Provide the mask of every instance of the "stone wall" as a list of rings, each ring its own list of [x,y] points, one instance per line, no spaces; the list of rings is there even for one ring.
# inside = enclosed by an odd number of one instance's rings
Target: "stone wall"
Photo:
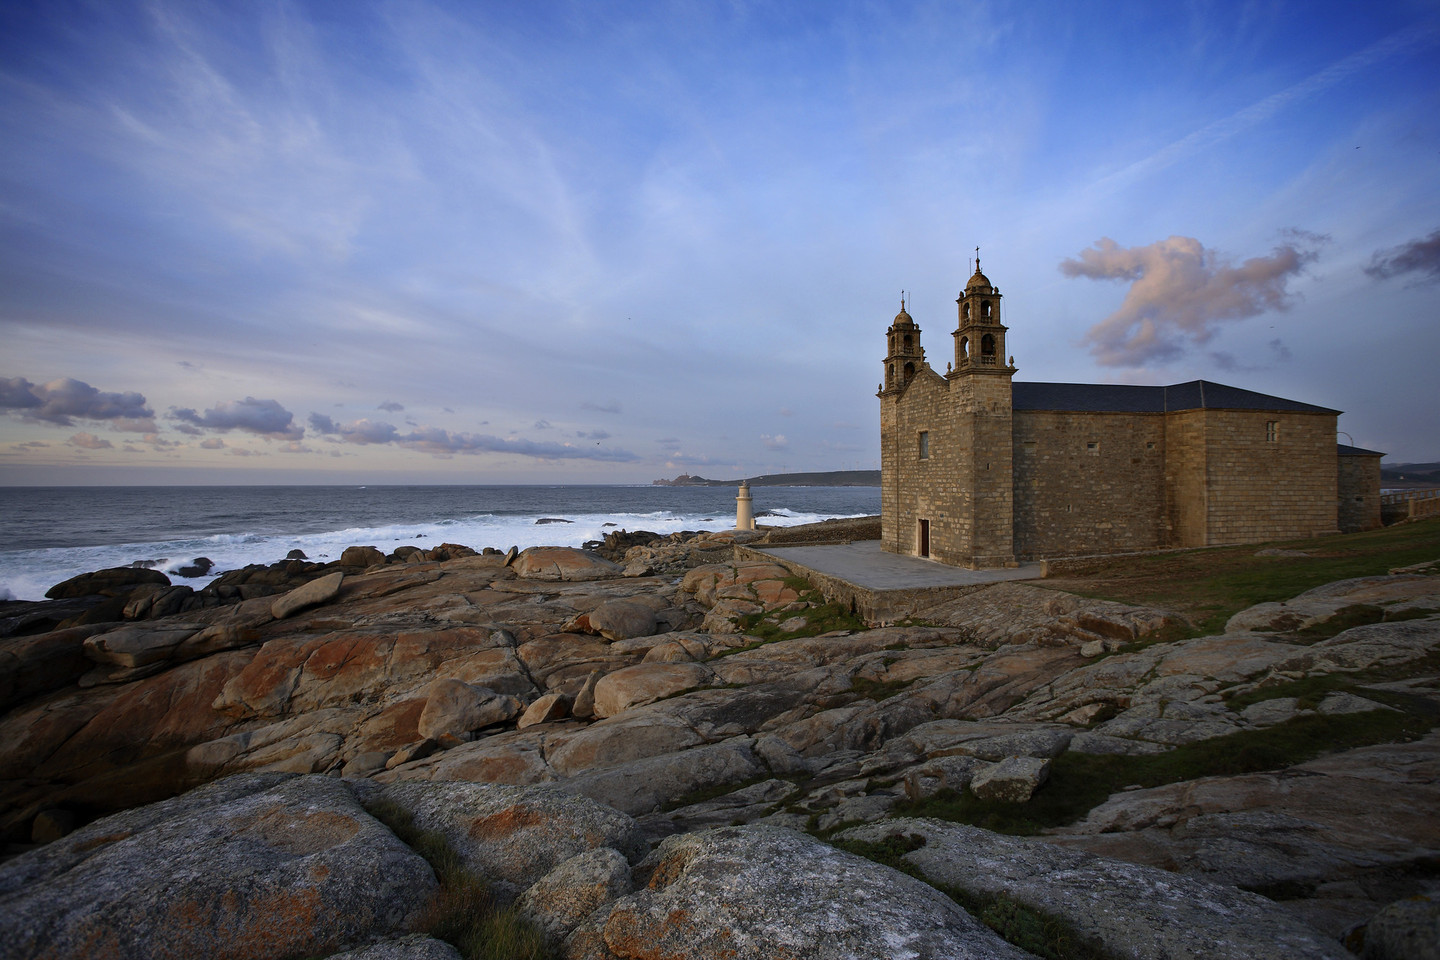
[[[903,553],[898,534],[899,497],[898,454],[897,444],[899,413],[897,404],[893,398],[882,391],[880,408],[881,514],[881,542],[883,550],[894,553]]]
[[[882,548],[895,553],[926,556],[951,565],[987,567],[1013,564],[1013,475],[1011,461],[1011,421],[1009,377],[989,374],[945,379],[926,366],[902,393],[882,395]],[[922,536],[929,541],[922,551]]]
[[[793,574],[805,578],[827,601],[840,604],[872,626],[888,625],[952,599],[989,588],[992,583],[934,586],[883,590],[870,588],[853,583],[838,576],[821,572],[795,560],[742,545],[735,545],[734,551],[735,562],[759,562],[778,563]]]
[[[1207,467],[1206,410],[1193,410],[1165,414],[1165,456],[1164,475],[1168,545],[1180,547],[1204,546],[1207,542],[1207,517],[1206,474]]]
[[[1336,517],[1337,476],[1334,414],[1261,411],[1207,410],[1205,416],[1206,543],[1213,545],[1305,538],[1338,532]],[[1273,440],[1269,425],[1274,424]]]
[[[1139,414],[1020,411],[1015,413],[1013,434],[1015,550],[1020,559],[1143,551],[1165,546],[1167,523],[1165,504],[1165,414]]]
[[[814,544],[836,544],[881,539],[881,518],[877,516],[828,519],[820,522],[786,527],[770,527],[761,523],[760,527],[764,532],[763,543],[775,545]]]
[[[1309,537],[1336,532],[1342,475],[1337,474],[1334,413],[1204,409],[1141,413],[1012,410],[1009,375],[958,374],[942,377],[926,365],[906,387],[881,391],[882,549],[904,555],[923,555],[947,564],[976,568],[1013,564],[1017,559],[1107,554]],[[1346,530],[1378,525],[1378,471],[1358,468],[1344,480]]]
[[[958,379],[956,385],[965,400],[962,411],[972,423],[974,450],[972,462],[973,476],[972,514],[970,520],[971,537],[962,547],[971,558],[971,565],[983,568],[1015,565],[1014,518],[1013,423],[1011,384],[1010,376],[978,374]]]
[[[971,473],[972,439],[968,419],[957,415],[950,382],[925,367],[899,397],[882,401],[882,549],[910,556],[920,553],[920,520],[929,521],[929,557],[948,563],[965,566],[969,561],[971,490],[965,481]],[[921,457],[920,436],[927,434],[927,456]]]
[[[1338,457],[1337,484],[1338,509],[1337,519],[1341,533],[1352,533],[1378,528],[1381,524],[1380,465],[1381,454],[1368,455],[1347,455]]]

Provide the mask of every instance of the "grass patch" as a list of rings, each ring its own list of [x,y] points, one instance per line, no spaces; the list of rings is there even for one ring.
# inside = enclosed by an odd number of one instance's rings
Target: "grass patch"
[[[1331,716],[1305,715],[1263,730],[1249,730],[1180,746],[1161,754],[1140,756],[1090,755],[1067,752],[1052,760],[1048,782],[1024,805],[982,800],[970,794],[945,791],[924,801],[902,801],[893,808],[894,816],[929,817],[965,823],[1012,835],[1030,835],[1075,822],[1118,790],[1131,785],[1153,787],[1210,776],[1236,775],[1286,768],[1328,753],[1376,744],[1414,741],[1440,723],[1436,710],[1422,697],[1364,691],[1366,696],[1384,700],[1397,708]]]
[[[552,956],[540,931],[510,907],[499,907],[485,881],[468,870],[440,831],[418,828],[410,812],[393,801],[381,800],[366,806],[367,811],[430,864],[440,885],[427,906],[420,922],[420,930],[455,947],[466,960],[549,960]]]
[[[818,597],[803,593],[801,597],[815,605],[788,614],[780,613],[787,621],[798,617],[804,620],[803,626],[793,630],[782,630],[779,624],[771,621],[778,615],[776,611],[764,611],[743,616],[737,622],[741,632],[768,641],[804,638],[841,630],[858,631],[868,629],[863,620],[850,612],[848,608],[836,602],[817,602]]]
[[[1240,711],[1254,704],[1270,700],[1295,697],[1298,709],[1314,709],[1331,692],[1350,692],[1356,685],[1352,677],[1340,674],[1310,675],[1297,680],[1261,686],[1245,692],[1225,697],[1229,709]]]
[[[1385,611],[1377,606],[1366,604],[1357,604],[1338,609],[1329,619],[1294,632],[1292,638],[1307,643],[1312,643],[1335,636],[1347,629],[1382,622],[1385,618]]]
[[[734,620],[739,633],[758,639],[745,646],[721,651],[708,659],[716,659],[755,649],[766,644],[783,640],[806,638],[839,631],[854,632],[868,630],[868,625],[843,604],[825,600],[822,593],[803,577],[791,575],[783,579],[783,584],[798,595],[798,600],[809,605],[797,610],[770,609],[740,616]],[[803,622],[792,629],[781,629],[781,624],[798,619]]]
[[[1173,610],[1186,616],[1195,626],[1187,635],[1217,634],[1232,614],[1257,603],[1286,600],[1315,587],[1341,579],[1386,574],[1390,569],[1432,561],[1440,554],[1440,517],[1365,532],[1303,540],[1169,552],[1150,556],[1096,559],[1061,578],[1045,581],[1046,585],[1092,597]],[[1310,556],[1256,556],[1265,546],[1306,552]]]
[[[895,833],[881,841],[830,840],[833,846],[900,871],[926,883],[948,896],[974,917],[1008,942],[1046,960],[1104,960],[1107,955],[1063,919],[1032,908],[1006,895],[973,892],[948,884],[931,881],[917,868],[904,859],[904,855],[925,845],[925,839],[917,834],[904,835]]]
[[[1425,618],[1438,611],[1425,608],[1413,608],[1395,611],[1368,604],[1356,604],[1339,609],[1327,620],[1284,635],[1302,643],[1312,643],[1331,638],[1351,628],[1379,623],[1399,622]]]
[[[1368,685],[1426,676],[1440,672],[1440,651],[1433,651],[1420,658],[1349,673],[1317,674],[1295,680],[1265,684],[1241,693],[1227,693],[1225,697],[1228,707],[1237,711],[1266,700],[1295,697],[1301,709],[1313,709],[1331,692],[1347,692],[1395,707],[1419,716],[1433,715],[1440,707],[1424,697],[1370,689]],[[1412,619],[1404,616],[1395,619]]]

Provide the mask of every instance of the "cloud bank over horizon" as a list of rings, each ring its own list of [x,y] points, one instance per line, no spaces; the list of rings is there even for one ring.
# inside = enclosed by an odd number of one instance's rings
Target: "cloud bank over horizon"
[[[641,458],[628,451],[608,448],[592,449],[563,442],[538,442],[515,436],[505,438],[471,433],[455,433],[436,427],[422,427],[403,434],[393,424],[364,418],[342,424],[323,414],[311,413],[308,424],[318,434],[342,443],[364,446],[388,444],[441,457],[463,454],[502,453],[543,460],[588,460],[623,463],[634,462]]]

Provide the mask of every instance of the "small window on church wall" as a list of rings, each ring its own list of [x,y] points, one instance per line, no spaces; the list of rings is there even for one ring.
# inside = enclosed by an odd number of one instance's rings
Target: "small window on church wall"
[[[909,353],[912,347],[912,335],[906,334],[903,339],[903,346],[904,352]]]
[[[1091,441],[1086,443],[1086,449],[1088,454],[1098,456],[1100,451],[1100,443],[1097,441]]]
[[[982,317],[987,318],[991,317],[991,302],[985,300],[982,304]]]
[[[913,363],[906,363],[904,369],[905,382],[908,382],[913,379],[915,372],[915,367]]]
[[[967,302],[962,305],[962,317],[967,320],[970,319],[971,313],[970,304]]]
[[[1278,429],[1279,425],[1278,421],[1267,421],[1266,426],[1266,438],[1267,442],[1278,442]]]
[[[960,342],[961,356],[964,360],[970,358],[970,346],[968,337],[962,337]]]
[[[994,356],[996,352],[994,338],[991,334],[986,334],[982,337],[981,346],[981,353],[985,356]]]
[[[918,435],[918,458],[922,460],[929,459],[930,455],[928,431],[921,431]]]
[[[1151,450],[1155,449],[1156,444],[1152,441],[1148,441],[1150,442],[1146,442],[1145,447],[1146,450]]]

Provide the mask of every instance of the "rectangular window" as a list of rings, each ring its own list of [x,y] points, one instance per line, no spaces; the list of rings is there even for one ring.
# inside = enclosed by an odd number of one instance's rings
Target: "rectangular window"
[[[922,460],[929,459],[930,455],[929,440],[929,435],[928,431],[921,431],[918,435],[918,458]]]
[[[1087,454],[1098,456],[1100,451],[1100,443],[1097,441],[1091,441],[1086,443]]]
[[[1266,421],[1266,438],[1267,442],[1278,442],[1278,421]]]

